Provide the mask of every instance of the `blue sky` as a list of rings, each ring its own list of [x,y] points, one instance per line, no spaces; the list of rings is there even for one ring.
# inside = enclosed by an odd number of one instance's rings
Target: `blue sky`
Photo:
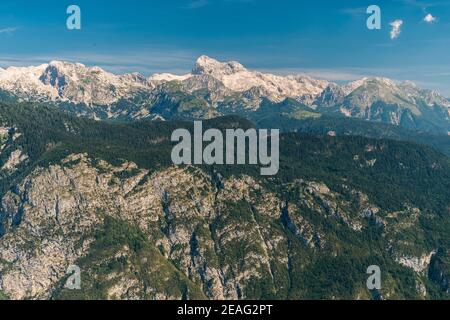
[[[164,71],[182,73],[190,70],[197,56],[204,54],[223,60],[237,60],[250,68],[282,74],[301,72],[336,81],[348,81],[364,76],[380,75],[400,80],[410,79],[425,87],[435,88],[450,97],[450,0],[390,0],[386,1],[344,0],[335,1],[325,0],[308,1],[304,0],[173,0],[169,1],[155,0],[107,0],[88,1],[84,0],[1,0],[0,5],[0,66],[37,64],[55,59],[81,62],[90,65],[97,65],[118,73],[138,71],[145,74]],[[82,30],[70,31],[66,29],[66,8],[73,3],[80,6],[82,14]],[[366,8],[372,4],[380,5],[382,12],[382,30],[368,30],[366,26]],[[395,20],[403,20],[400,36],[394,40],[390,36],[391,28],[390,23]],[[423,21],[427,13],[436,19],[432,22]]]

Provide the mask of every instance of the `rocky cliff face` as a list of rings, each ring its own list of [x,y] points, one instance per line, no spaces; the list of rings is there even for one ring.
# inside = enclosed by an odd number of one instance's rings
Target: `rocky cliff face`
[[[342,232],[363,236],[363,227],[376,218],[379,225],[391,227],[390,216],[371,203],[367,195],[346,186],[340,194],[321,182],[298,180],[283,186],[290,199],[268,187],[265,183],[244,175],[224,178],[219,174],[208,174],[198,168],[169,168],[154,172],[139,168],[129,161],[116,166],[89,157],[85,154],[73,154],[57,164],[36,169],[2,198],[0,216],[3,231],[0,238],[0,291],[13,299],[84,298],[119,299],[173,299],[188,298],[237,299],[270,297],[277,298],[289,297],[289,290],[300,284],[298,272],[308,270],[317,256],[337,257],[345,252],[341,247],[348,245],[344,238],[338,239],[330,232],[329,225],[338,225]],[[63,288],[67,269],[71,264],[80,266],[82,274],[82,290],[72,291]],[[355,298],[370,298],[362,280],[349,295]],[[396,246],[394,233],[387,232],[384,237],[391,238],[391,249],[403,250],[401,246]],[[421,285],[423,271],[429,266],[421,261],[416,280]],[[400,297],[400,293],[391,288],[385,288],[385,297]],[[399,222],[407,229],[405,219],[397,217],[397,222],[391,222],[394,230]],[[304,297],[312,289],[304,288]]]
[[[87,255],[95,239],[93,234],[102,227],[105,216],[112,217],[139,229],[154,246],[160,248],[161,258],[174,263],[183,274],[201,287],[205,296],[216,299],[244,297],[246,283],[253,278],[258,279],[270,272],[270,262],[275,260],[287,263],[287,255],[277,248],[283,240],[281,235],[270,237],[272,231],[259,224],[251,217],[236,217],[227,202],[248,202],[259,207],[255,192],[259,192],[267,200],[262,211],[268,220],[279,218],[281,201],[248,178],[223,181],[224,189],[218,189],[207,175],[196,169],[179,169],[173,168],[154,174],[138,169],[133,164],[125,163],[120,167],[113,167],[103,162],[94,165],[83,155],[72,155],[59,165],[37,170],[27,177],[16,192],[8,193],[2,200],[2,217],[5,233],[1,240],[1,290],[13,299],[37,298],[49,298],[58,282],[64,275],[67,267]],[[128,286],[143,286],[139,279],[121,279],[122,275],[107,275],[126,284],[114,283],[107,291],[108,297],[125,298],[182,298],[151,288],[137,290],[135,295],[128,296]],[[232,251],[237,243],[243,243],[242,260],[225,254],[228,250]],[[124,247],[117,254],[126,255],[129,248]],[[94,272],[88,268],[85,273]]]
[[[0,104],[0,298],[25,299],[320,299],[367,299],[381,297],[388,299],[437,299],[448,297],[448,273],[450,163],[447,157],[424,146],[386,140],[376,140],[357,137],[315,136],[290,133],[280,135],[280,170],[276,177],[261,177],[257,166],[203,166],[173,167],[170,160],[171,149],[170,135],[177,127],[192,130],[192,123],[178,121],[160,122],[108,123],[78,118],[41,106]],[[204,128],[250,128],[252,124],[235,116],[204,121]],[[382,271],[382,291],[374,292],[367,289],[367,267],[378,265]],[[81,290],[64,287],[70,277],[67,272],[74,264],[81,269]]]

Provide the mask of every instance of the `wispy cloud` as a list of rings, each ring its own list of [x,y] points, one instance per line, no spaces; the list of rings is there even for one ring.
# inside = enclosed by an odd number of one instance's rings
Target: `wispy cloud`
[[[196,9],[204,7],[210,4],[210,1],[208,0],[192,0],[186,5],[182,7],[185,9]]]
[[[333,81],[342,82],[352,81],[363,78],[367,76],[366,74],[347,72],[346,71],[334,70],[318,69],[320,70],[305,70],[303,73],[311,77],[320,79],[324,79],[329,81]]]
[[[405,5],[415,7],[421,8],[424,12],[426,12],[428,8],[435,7],[445,7],[450,6],[450,1],[446,0],[439,1],[433,0],[435,1],[415,0],[396,0],[394,1],[400,2]]]
[[[45,53],[28,55],[24,54],[4,55],[0,55],[0,67],[40,65],[53,60],[60,60],[72,62],[79,62],[91,66],[98,66],[114,73],[118,73],[139,72],[148,75],[153,73],[168,72],[182,74],[190,71],[194,63],[198,53],[188,50],[173,48],[146,48],[139,52],[125,51],[118,51],[114,53],[100,52],[56,52],[52,54]]]
[[[400,36],[401,32],[401,28],[403,24],[403,20],[398,19],[390,23],[391,28],[392,27],[390,35],[391,39],[396,39]]]
[[[330,81],[343,82],[353,81],[359,79],[375,74],[371,69],[371,71],[348,68],[349,69],[343,69],[335,68],[337,69],[313,68],[256,68],[256,70],[263,72],[286,76],[287,75],[304,75],[309,76],[313,78],[322,79]]]
[[[342,14],[351,16],[353,18],[362,18],[366,17],[366,12],[367,8],[363,7],[353,7],[349,8],[345,8],[340,10],[339,12]]]
[[[0,34],[5,34],[10,35],[15,32],[18,28],[16,27],[6,27],[8,28],[4,28],[0,29]]]
[[[431,3],[427,1],[415,0],[396,0],[400,2],[401,2],[406,5],[413,6],[417,7],[424,8],[424,9],[432,5]]]

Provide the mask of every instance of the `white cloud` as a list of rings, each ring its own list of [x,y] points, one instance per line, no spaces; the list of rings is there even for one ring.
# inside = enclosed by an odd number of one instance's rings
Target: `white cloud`
[[[423,20],[428,23],[432,23],[436,22],[437,19],[431,14],[427,14],[424,18]]]
[[[390,24],[392,28],[390,35],[391,39],[395,39],[398,38],[401,32],[401,28],[403,24],[403,20],[396,20],[390,23]]]

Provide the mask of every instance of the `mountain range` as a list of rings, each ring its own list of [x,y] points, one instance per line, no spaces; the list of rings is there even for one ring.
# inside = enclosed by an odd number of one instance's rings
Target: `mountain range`
[[[235,114],[250,117],[266,102],[276,104],[284,101],[293,102],[291,112],[282,114],[287,118],[328,116],[353,118],[401,126],[408,129],[438,134],[450,134],[450,101],[434,90],[421,89],[411,82],[400,82],[378,77],[361,79],[342,86],[323,80],[316,80],[304,75],[281,76],[248,70],[238,62],[221,62],[206,56],[200,56],[191,72],[182,76],[165,73],[153,75],[147,78],[138,73],[121,75],[115,75],[97,67],[87,67],[83,64],[55,61],[35,67],[12,67],[0,70],[0,90],[18,100],[51,104],[77,115],[82,115],[98,119],[111,119],[127,121],[146,118],[169,120],[173,118],[184,119],[208,119],[219,116]]]
[[[0,299],[356,299],[450,299],[450,170],[449,101],[436,91],[421,89],[410,82],[399,82],[384,78],[366,78],[344,85],[299,75],[280,76],[248,70],[237,62],[220,62],[202,55],[197,61],[192,71],[186,75],[156,74],[147,78],[139,74],[114,75],[96,67],[87,67],[81,64],[55,61],[40,66],[0,69]],[[196,119],[202,119],[204,129],[280,128],[280,171],[275,177],[263,177],[256,166],[193,165],[173,166],[171,134],[175,129],[184,128],[192,132]],[[382,273],[382,289],[372,291],[366,286],[368,266],[378,265]],[[80,290],[67,289],[68,268],[74,265],[80,268],[82,281]]]

